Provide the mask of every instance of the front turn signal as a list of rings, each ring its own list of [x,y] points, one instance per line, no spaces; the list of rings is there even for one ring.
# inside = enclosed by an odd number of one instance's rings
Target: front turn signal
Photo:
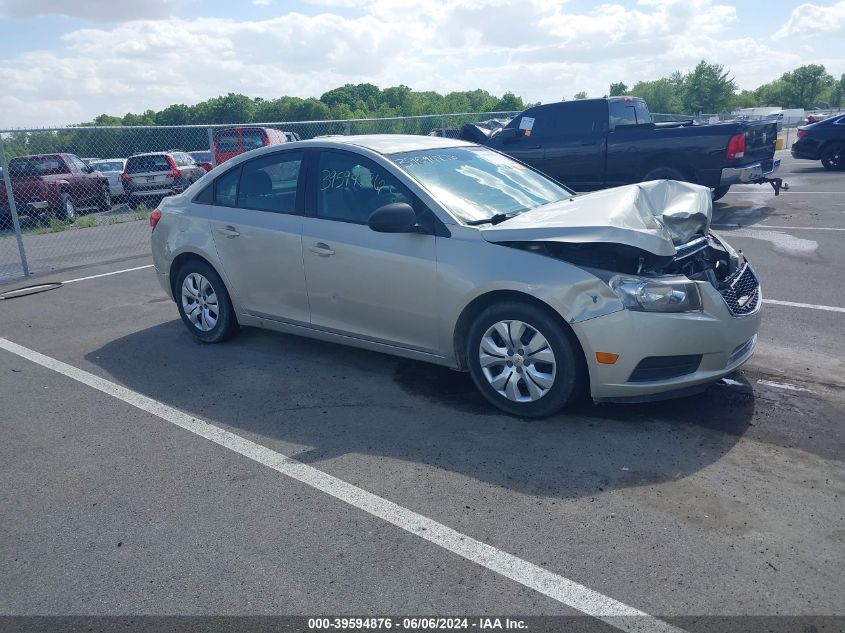
[[[619,357],[619,355],[614,353],[604,352],[596,352],[596,359],[598,363],[605,364],[615,364]]]

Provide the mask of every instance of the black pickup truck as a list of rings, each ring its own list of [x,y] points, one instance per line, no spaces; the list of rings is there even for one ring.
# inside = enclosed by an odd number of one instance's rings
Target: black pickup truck
[[[712,188],[714,200],[724,196],[732,184],[770,182],[778,192],[783,183],[773,176],[781,163],[774,156],[777,133],[776,123],[771,121],[735,121],[706,125],[694,125],[692,120],[667,123],[654,123],[644,99],[636,97],[612,97],[553,103],[531,107],[515,117],[501,128],[489,123],[465,125],[461,133],[463,139],[483,144],[512,156],[576,190],[591,190],[649,180],[668,179],[692,182]]]

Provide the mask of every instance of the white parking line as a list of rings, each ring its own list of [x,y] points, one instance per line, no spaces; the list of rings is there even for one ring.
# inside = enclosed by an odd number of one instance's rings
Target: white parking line
[[[792,189],[787,190],[781,190],[780,195],[804,194],[819,195],[832,195],[830,194],[839,195],[845,193],[842,191],[831,191],[827,192],[821,191],[803,191]],[[774,196],[775,195],[773,190],[769,191],[764,190],[760,191],[750,190],[737,190],[733,191],[728,191],[726,195],[744,195],[753,194]]]
[[[845,313],[845,307],[841,307],[821,305],[796,302],[785,301],[769,299],[763,299],[764,304],[768,304],[802,308]]]
[[[0,348],[100,391],[318,490],[477,564],[570,607],[627,632],[684,633],[681,629],[564,577],[466,535],[415,512],[305,464],[120,385],[0,337]]]
[[[727,228],[746,228],[761,229],[784,230],[808,230],[831,231],[845,231],[845,228],[819,227],[784,226],[774,225],[748,224],[749,225],[735,224],[712,224],[711,226],[716,229]]]
[[[148,265],[145,265],[121,270],[78,278],[65,281],[61,282],[64,284],[68,284],[92,279],[114,275],[148,268],[153,267],[153,263]]]

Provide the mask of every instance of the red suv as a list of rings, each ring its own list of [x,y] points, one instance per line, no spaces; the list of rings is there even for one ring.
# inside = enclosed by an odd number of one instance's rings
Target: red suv
[[[271,128],[261,127],[234,127],[220,130],[214,134],[215,163],[218,165],[245,152],[265,146],[285,143],[291,140],[292,134]]]
[[[61,153],[23,156],[15,157],[9,161],[9,175],[19,217],[34,219],[53,214],[60,219],[71,219],[75,217],[78,209],[85,207],[97,207],[101,212],[111,209],[110,187],[106,176],[90,167],[75,155]],[[10,208],[5,187],[0,184],[0,228],[6,228],[6,223],[10,224]]]

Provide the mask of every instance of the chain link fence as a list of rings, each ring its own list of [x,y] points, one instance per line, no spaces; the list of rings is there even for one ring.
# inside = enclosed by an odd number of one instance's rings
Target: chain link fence
[[[464,124],[493,118],[510,119],[517,112],[486,112],[392,118],[165,127],[161,126],[85,126],[60,128],[0,130],[0,283],[76,267],[124,260],[149,254],[149,214],[163,196],[179,192],[204,173],[232,156],[261,146],[330,135],[354,135],[380,133],[435,135],[456,138]]]

